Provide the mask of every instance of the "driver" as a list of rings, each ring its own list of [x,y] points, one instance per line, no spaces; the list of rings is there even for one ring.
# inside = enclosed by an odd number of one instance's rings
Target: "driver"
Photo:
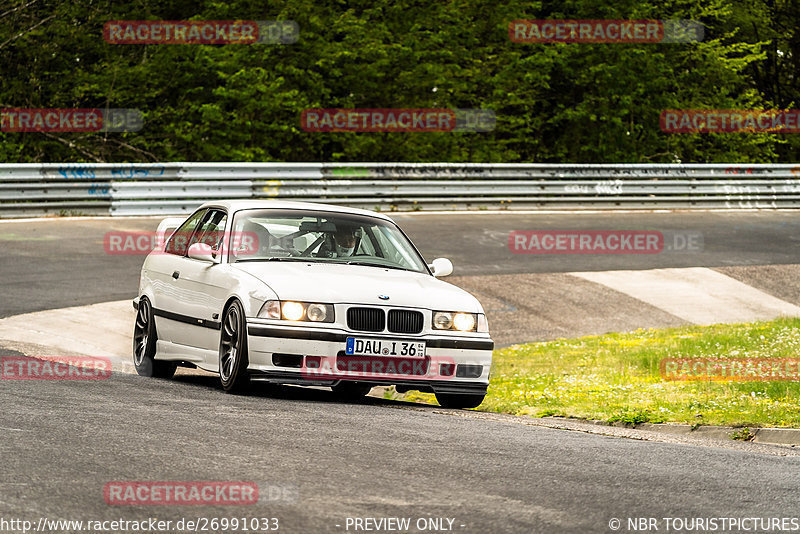
[[[355,250],[357,239],[357,230],[353,227],[341,226],[343,227],[338,227],[333,237],[334,237],[336,257],[347,257],[352,256]]]

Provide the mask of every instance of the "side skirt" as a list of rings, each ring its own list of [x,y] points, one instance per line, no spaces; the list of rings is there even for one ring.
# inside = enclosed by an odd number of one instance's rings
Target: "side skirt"
[[[157,340],[157,349],[156,360],[185,361],[195,365],[204,370],[212,372],[218,372],[218,360],[219,354],[215,351],[211,351],[189,346],[176,344],[169,341]]]

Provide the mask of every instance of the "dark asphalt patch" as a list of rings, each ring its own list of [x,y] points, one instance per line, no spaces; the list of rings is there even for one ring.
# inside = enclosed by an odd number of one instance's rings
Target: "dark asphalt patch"
[[[493,339],[499,347],[517,343],[629,331],[639,328],[661,328],[687,324],[682,319],[612,289],[566,274],[518,274],[516,275],[468,276],[452,277],[449,281],[469,291],[481,301],[487,314]]]
[[[777,298],[796,305],[800,305],[800,265],[767,265],[719,267],[714,269],[719,272],[762,291]]]

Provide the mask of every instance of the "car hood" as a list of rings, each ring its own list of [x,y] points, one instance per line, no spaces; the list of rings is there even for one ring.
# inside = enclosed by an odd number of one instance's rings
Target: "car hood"
[[[241,262],[233,266],[254,276],[269,286],[281,300],[292,300],[331,303],[352,303],[437,309],[483,313],[483,309],[477,299],[465,291],[453,285],[437,279],[430,275],[408,271],[364,266],[299,262]],[[389,296],[388,300],[379,299],[379,295]]]

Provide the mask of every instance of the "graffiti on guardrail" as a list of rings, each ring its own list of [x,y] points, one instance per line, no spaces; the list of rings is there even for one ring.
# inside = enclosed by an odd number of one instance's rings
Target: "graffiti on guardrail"
[[[617,179],[615,180],[608,180],[596,182],[592,185],[584,184],[571,184],[563,186],[566,193],[589,194],[593,192],[597,194],[612,195],[619,195],[624,193],[624,181]]]
[[[725,168],[724,173],[726,175],[745,175],[749,176],[760,175],[765,175],[767,176],[775,174],[776,170],[768,166],[762,167],[739,167],[733,166]],[[788,171],[791,175],[796,176],[800,175],[800,166],[796,166],[789,169],[780,169],[776,172],[785,172]]]
[[[366,177],[370,176],[370,170],[366,168],[356,168],[340,167],[342,168],[323,169],[323,174],[330,174],[331,176],[344,177]]]
[[[335,168],[323,167],[321,171],[323,176],[334,175],[352,177],[370,177],[386,179],[400,178],[441,179],[457,179],[461,178],[484,179],[493,179],[493,173],[487,167],[463,165],[457,165],[437,166],[421,164],[404,165],[400,164],[387,164],[389,165],[372,166],[363,170],[356,168],[352,174],[345,166]]]
[[[345,163],[254,163],[249,165],[217,163],[56,163],[48,164],[3,164],[0,169],[7,195],[0,202],[0,217],[56,213],[65,210],[96,213],[106,211],[115,216],[189,213],[204,199],[228,197],[247,198],[279,198],[326,202],[384,210],[457,209],[582,209],[586,208],[751,209],[800,208],[800,164],[514,164],[488,164],[398,163],[349,165]],[[73,185],[64,183],[51,188],[52,182],[77,182]]]
[[[777,209],[778,207],[777,202],[773,201],[762,202],[761,200],[755,199],[743,199],[745,200],[731,201],[732,200],[725,201],[725,205],[726,209]]]
[[[797,180],[786,180],[785,184],[779,185],[751,183],[740,181],[734,181],[720,185],[715,185],[714,192],[724,195],[726,207],[732,209],[777,209],[778,193],[789,193],[796,192],[798,188]]]
[[[598,194],[623,194],[623,182],[620,180],[610,180],[606,181],[600,182],[595,185],[595,189]]]
[[[94,168],[81,164],[76,164],[72,165],[67,165],[58,167],[57,171],[63,178],[86,179],[92,179],[96,177]]]
[[[154,165],[136,165],[114,166],[109,169],[105,169],[92,166],[88,164],[70,164],[57,167],[57,173],[64,179],[86,180],[99,178],[98,174],[102,174],[109,173],[109,178],[113,180],[149,178],[158,178],[164,176],[166,170],[165,166],[160,164]]]
[[[754,173],[754,169],[750,168],[730,167],[725,169],[725,174],[727,175],[734,174],[732,175],[743,174],[747,174],[751,175]]]
[[[113,179],[143,178],[156,177],[164,176],[165,168],[163,165],[143,166],[130,165],[132,166],[118,167],[112,167],[110,172]]]
[[[555,167],[536,172],[544,175],[551,179],[608,179],[612,180],[627,179],[670,179],[691,177],[693,170],[680,167],[654,166],[650,168],[637,167],[628,168],[603,165],[593,166],[578,166],[571,168],[563,169]]]
[[[110,186],[107,184],[98,184],[92,183],[88,188],[88,193],[91,195],[108,195],[110,191]]]
[[[787,180],[780,186],[779,191],[789,193],[796,193],[800,192],[800,181],[796,180]]]

